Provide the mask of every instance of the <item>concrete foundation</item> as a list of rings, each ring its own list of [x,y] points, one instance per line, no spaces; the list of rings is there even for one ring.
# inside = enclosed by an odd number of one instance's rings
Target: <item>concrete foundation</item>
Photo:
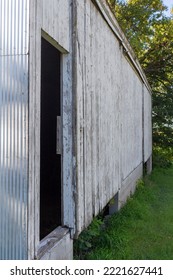
[[[109,204],[109,215],[111,215],[117,212],[118,212],[118,201],[119,193],[117,193],[111,200],[111,202]]]
[[[47,236],[40,242],[40,247],[39,252],[38,259],[43,260],[72,260],[73,258],[73,241],[70,237],[70,234],[69,229],[60,227],[57,228],[57,229],[52,232]]]
[[[117,205],[118,210],[125,204],[128,198],[129,197],[135,192],[136,186],[137,181],[143,176],[143,164],[141,163],[122,183],[122,186],[118,193],[118,207]]]
[[[143,176],[143,164],[141,163],[122,183],[122,185],[120,189],[117,193],[111,200],[109,204],[109,215],[111,215],[119,211],[124,205],[129,197],[135,192],[136,186],[137,181]],[[152,168],[151,163],[150,161],[148,164],[148,168]]]

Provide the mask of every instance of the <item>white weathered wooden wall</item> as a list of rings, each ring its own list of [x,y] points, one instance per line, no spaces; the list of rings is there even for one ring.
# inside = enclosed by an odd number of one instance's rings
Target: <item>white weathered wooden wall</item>
[[[104,0],[99,0],[95,1],[87,0],[83,1],[77,0],[76,11],[77,22],[76,35],[76,60],[77,70],[76,87],[77,127],[76,129],[77,141],[76,147],[77,151],[77,181],[76,220],[77,234],[90,223],[94,215],[98,214],[114,195],[123,187],[123,193],[125,194],[126,181],[128,186],[131,178],[135,181],[137,177],[141,176],[143,157],[143,88],[146,81],[143,73],[139,65],[133,58],[134,54],[128,55],[127,50],[131,51],[128,46],[127,41],[122,42],[117,38],[120,36],[124,37],[117,24],[116,19],[113,23],[113,17],[108,15],[110,11]],[[145,147],[145,157],[146,159],[151,151],[151,135],[149,131],[152,125],[146,123],[151,121],[151,101],[146,88],[145,99],[145,129],[145,139],[148,143]]]

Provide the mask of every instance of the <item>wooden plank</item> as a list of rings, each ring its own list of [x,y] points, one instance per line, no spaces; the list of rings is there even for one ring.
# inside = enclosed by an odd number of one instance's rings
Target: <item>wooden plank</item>
[[[91,222],[93,214],[92,191],[92,166],[91,157],[92,153],[91,130],[92,129],[91,124],[91,105],[92,101],[91,90],[91,53],[90,44],[91,36],[90,38],[91,32],[91,24],[90,19],[91,21],[90,12],[90,2],[86,1],[85,4],[84,28],[84,63],[85,67],[84,74],[84,88],[85,86],[84,95],[84,117],[85,121],[84,140],[84,168],[85,172],[84,176],[85,200],[85,224],[89,224]]]
[[[76,230],[75,225],[75,201],[74,203],[75,197],[75,187],[76,163],[74,160],[74,156],[73,152],[75,139],[74,134],[73,127],[75,127],[75,119],[74,112],[75,108],[73,108],[74,103],[73,96],[73,87],[72,80],[75,84],[75,73],[72,73],[74,69],[72,67],[73,55],[74,55],[72,47],[72,39],[73,41],[72,34],[73,22],[72,15],[72,11],[71,9],[69,14],[70,36],[70,54],[63,55],[62,64],[62,90],[61,94],[62,106],[62,110],[61,114],[63,119],[63,160],[62,164],[63,168],[62,181],[63,188],[62,192],[63,208],[63,224],[71,229],[72,238]],[[73,2],[70,0],[69,5]]]
[[[98,75],[99,73],[98,61],[99,63],[98,48],[98,39],[99,41],[98,33],[93,34],[93,30],[91,34],[92,38],[91,50],[92,52],[91,68],[92,88],[92,141],[93,139],[92,145],[93,143],[92,152],[92,164],[93,176],[92,174],[93,180],[93,211],[96,216],[99,212],[99,179],[100,181],[99,174],[99,164],[98,160],[99,152],[99,147],[98,143],[99,135],[99,83]],[[97,18],[99,15],[97,10],[93,8],[91,3],[91,25],[92,31],[94,27],[95,27],[97,31],[99,26],[99,20],[98,22]]]
[[[76,45],[77,49],[76,50],[76,60],[75,62],[77,66],[77,70],[76,101],[76,133],[77,139],[76,156],[77,176],[76,180],[77,187],[76,192],[77,190],[76,208],[77,210],[76,214],[76,218],[77,234],[83,229],[85,224],[84,221],[84,215],[85,211],[84,207],[85,203],[84,190],[84,153],[83,155],[84,147],[84,131],[85,127],[84,116],[84,103],[83,105],[84,84],[83,80],[84,76],[84,64],[83,60],[84,48],[84,23],[83,19],[84,11],[84,4],[81,0],[77,6],[77,16],[78,14],[77,20],[79,28],[76,29],[76,41],[77,39]],[[78,16],[81,15],[82,17]]]
[[[74,199],[73,201],[73,197],[74,188],[73,179],[73,145],[72,140],[73,134],[72,130],[73,124],[73,118],[72,95],[72,55],[63,55],[63,78],[62,85],[63,89],[62,94],[62,115],[63,121],[62,125],[63,133],[63,163],[62,161],[63,167],[62,182],[63,188],[63,192],[62,196],[63,202],[63,224],[73,229],[73,233],[75,229]]]
[[[36,167],[35,154],[35,107],[36,77],[36,63],[35,65],[36,57],[36,50],[35,52],[36,44],[36,8],[35,1],[30,1],[30,41],[29,39],[30,45],[29,47],[30,51],[30,56],[29,67],[31,75],[30,74],[29,85],[29,140],[29,177],[28,200],[28,259],[33,259],[35,255],[35,238],[36,234],[35,229],[35,219],[37,218],[35,215],[35,206],[36,202],[35,193],[35,171]],[[31,32],[32,29],[32,34]]]
[[[40,64],[41,58],[41,19],[42,21],[41,14],[41,4],[38,0],[38,2],[36,5],[36,29],[34,30],[35,34],[35,49],[33,50],[35,54],[35,63],[34,60],[35,66],[35,85],[34,102],[35,102],[33,110],[34,110],[34,118],[35,116],[34,125],[34,136],[35,138],[34,149],[35,157],[34,155],[35,165],[35,172],[34,170],[35,180],[34,184],[35,188],[35,206],[34,204],[35,210],[35,218],[34,222],[35,232],[34,240],[35,244],[35,255],[36,257],[38,247],[40,240],[40,207],[39,209],[40,203],[40,117],[41,95],[40,97],[41,89],[41,62]]]

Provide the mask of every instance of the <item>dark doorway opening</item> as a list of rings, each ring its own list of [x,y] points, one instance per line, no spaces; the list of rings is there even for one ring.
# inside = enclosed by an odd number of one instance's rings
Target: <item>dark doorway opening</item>
[[[41,40],[41,122],[40,145],[41,149],[40,158],[40,239],[44,238],[47,235],[58,226],[61,225],[61,155],[57,153],[57,116],[61,115],[60,80],[60,67],[61,53],[53,46],[43,38]],[[60,134],[58,137],[61,138]]]

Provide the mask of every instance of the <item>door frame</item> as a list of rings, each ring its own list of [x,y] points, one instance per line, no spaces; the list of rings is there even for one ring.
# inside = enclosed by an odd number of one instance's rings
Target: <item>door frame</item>
[[[74,170],[73,143],[73,117],[72,78],[72,45],[70,52],[65,49],[55,40],[43,30],[39,30],[34,36],[30,36],[29,76],[29,141],[29,172],[28,201],[28,259],[37,259],[40,254],[40,251],[42,247],[42,243],[40,240],[40,209],[39,211],[40,203],[40,128],[41,82],[41,39],[42,37],[55,47],[61,52],[61,91],[60,95],[61,101],[61,125],[62,145],[61,168],[61,182],[62,192],[61,196],[62,206],[61,210],[62,226],[70,229],[72,238],[75,230],[75,213],[74,190],[74,178],[73,174]]]

